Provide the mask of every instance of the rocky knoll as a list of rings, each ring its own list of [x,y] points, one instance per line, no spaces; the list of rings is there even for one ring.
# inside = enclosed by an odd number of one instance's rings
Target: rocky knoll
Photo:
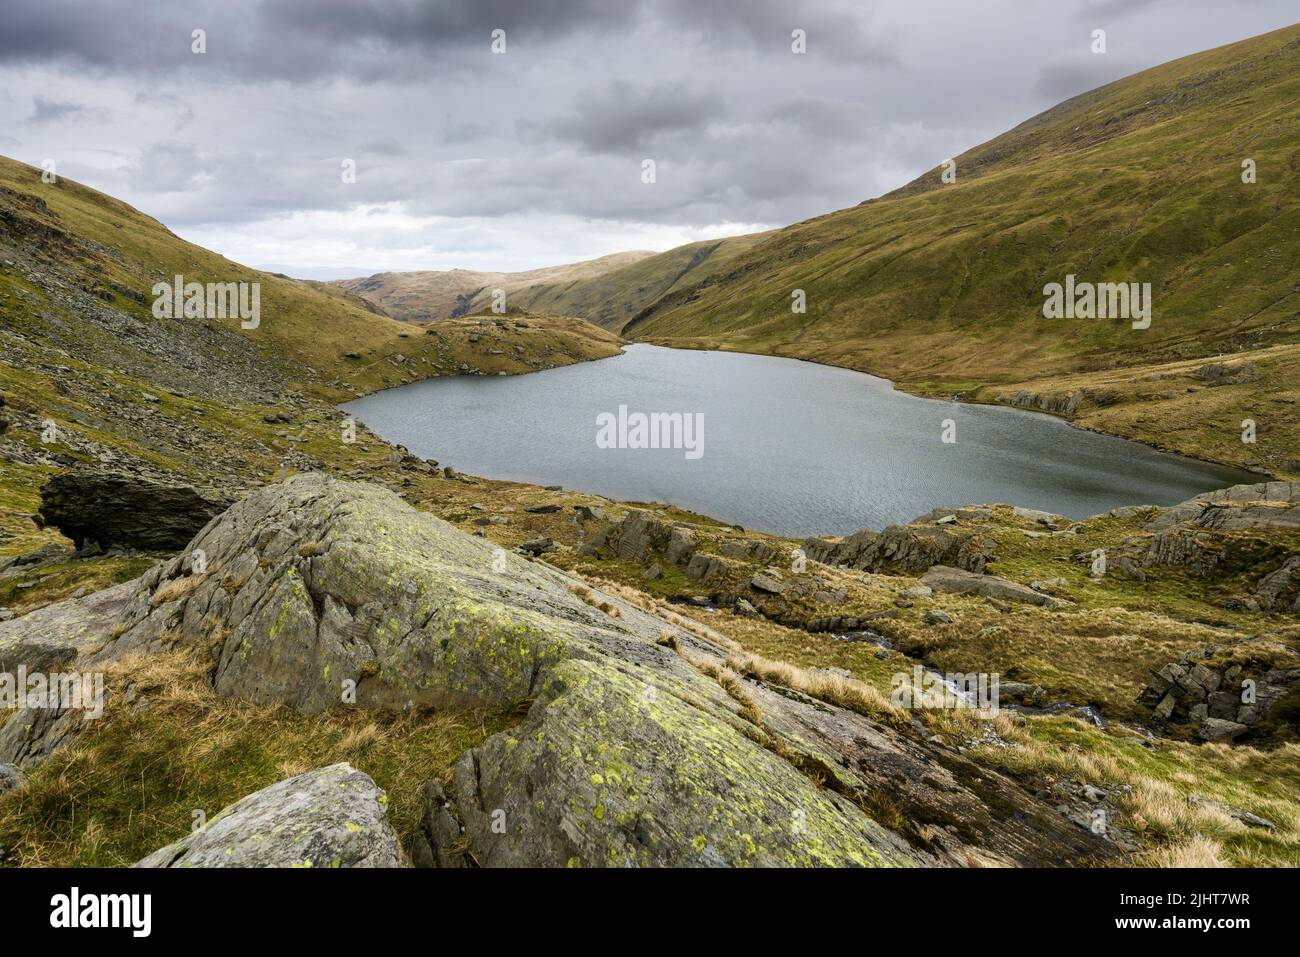
[[[104,547],[121,546],[148,551],[173,551],[182,547],[210,520],[227,509],[234,499],[232,494],[120,473],[71,471],[54,475],[42,489],[41,519],[48,526],[56,527],[80,547],[92,542]]]
[[[424,788],[430,804],[416,859],[423,863],[498,865],[760,865],[1059,864],[1107,857],[1113,848],[999,774],[980,767],[888,713],[872,718],[748,673],[730,683],[715,677],[729,656],[726,644],[590,588],[556,569],[501,550],[409,506],[387,489],[306,475],[257,491],[205,526],[181,555],[157,567],[112,598],[117,614],[87,611],[85,599],[50,607],[43,623],[7,622],[7,647],[19,647],[43,627],[81,618],[78,667],[87,670],[129,654],[186,648],[210,660],[218,693],[312,712],[341,707],[396,709],[487,707],[523,709],[521,722],[461,756],[448,788]],[[217,823],[146,861],[205,864],[231,853],[260,864],[253,833],[281,815],[277,807],[304,784],[233,806]],[[68,714],[19,711],[0,732],[0,761],[29,765],[80,730]],[[316,859],[293,842],[271,857]],[[208,557],[202,572],[191,566],[195,548]]]
[[[957,594],[972,594],[1000,600],[1026,603],[1050,609],[1066,608],[1068,602],[1012,581],[997,576],[977,574],[960,569],[937,565],[928,570],[920,579],[921,583],[936,591]]]

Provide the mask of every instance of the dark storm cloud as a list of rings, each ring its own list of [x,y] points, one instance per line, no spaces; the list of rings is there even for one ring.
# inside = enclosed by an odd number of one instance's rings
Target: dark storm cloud
[[[446,57],[487,50],[493,29],[506,29],[507,42],[543,44],[577,31],[598,31],[626,27],[638,14],[640,5],[590,0],[475,0],[471,3],[436,0],[421,3],[366,0],[270,0],[216,4],[187,0],[158,4],[93,0],[45,0],[9,8],[0,37],[0,61],[25,63],[59,61],[137,73],[182,69],[199,74],[206,69],[240,77],[308,81],[344,74],[372,78],[412,76],[448,65]],[[206,31],[207,51],[201,58],[191,50],[193,30]]]
[[[0,22],[0,148],[35,166],[54,158],[61,174],[121,197],[188,235],[253,264],[298,261],[307,266],[524,268],[794,222],[879,195],[1061,100],[1165,60],[1279,27],[1295,19],[1292,0],[1257,0],[1231,6],[1213,0],[1083,0],[918,3],[912,0],[326,0],[47,0],[9,5]],[[1108,53],[1090,54],[1091,30],[1107,29]],[[507,31],[504,57],[489,49],[494,28]],[[206,30],[207,53],[190,52],[194,29]],[[656,160],[656,182],[642,182],[642,158]],[[794,30],[806,32],[806,54],[790,49]],[[355,182],[340,174],[355,163]]]
[[[507,48],[540,50],[571,35],[599,35],[650,24],[723,47],[742,43],[774,51],[788,50],[792,29],[804,29],[822,50],[866,64],[895,62],[887,44],[866,34],[852,15],[811,0],[732,0],[495,0],[406,2],[371,0],[253,0],[216,5],[198,0],[172,0],[165,4],[96,0],[45,0],[14,6],[6,15],[0,38],[0,63],[63,62],[134,73],[182,70],[199,75],[206,71],[249,78],[313,81],[345,74],[369,80],[425,75],[464,66],[465,60],[487,49],[494,29],[505,30]],[[206,31],[207,52],[201,57],[191,52],[191,33],[197,28]]]

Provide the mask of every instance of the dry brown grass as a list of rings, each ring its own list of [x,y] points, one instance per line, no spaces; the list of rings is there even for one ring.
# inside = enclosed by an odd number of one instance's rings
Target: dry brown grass
[[[1156,849],[1141,856],[1140,863],[1145,866],[1165,868],[1224,868],[1233,866],[1225,860],[1222,846],[1211,838],[1200,836],[1196,836],[1186,841]]]
[[[192,594],[207,576],[195,575],[173,579],[165,583],[156,589],[151,598],[151,605],[158,606],[185,598]]]
[[[752,676],[766,683],[775,683],[872,718],[885,718],[903,721],[907,720],[906,711],[894,705],[875,687],[851,678],[803,669],[785,662],[772,660],[753,653],[741,651],[730,654],[726,661],[727,666],[745,676]]]
[[[570,585],[570,591],[587,604],[598,609],[613,619],[621,618],[621,609],[602,596],[596,593],[590,588],[581,584]]]
[[[762,727],[764,723],[763,716],[754,699],[751,692],[745,686],[743,678],[733,670],[724,667],[720,669],[716,677],[721,687],[736,701],[741,705],[740,716],[752,724]]]

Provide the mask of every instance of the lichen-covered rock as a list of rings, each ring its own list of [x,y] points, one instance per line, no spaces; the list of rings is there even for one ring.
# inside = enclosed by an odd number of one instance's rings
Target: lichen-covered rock
[[[108,639],[139,585],[131,581],[78,599],[72,599],[42,608],[16,619],[0,623],[0,673],[16,674],[20,667],[31,673],[50,674],[69,670],[77,659],[98,650]],[[22,707],[13,712],[0,711],[0,762],[11,762],[20,767],[35,765],[65,744],[74,741],[82,729],[88,710]]]
[[[387,489],[306,474],[255,492],[200,532],[184,553],[133,582],[119,622],[87,644],[77,664],[88,668],[132,654],[184,648],[212,659],[214,687],[220,694],[312,712],[334,707],[528,710],[522,722],[464,755],[413,851],[420,863],[635,865],[872,865],[1075,862],[1108,856],[1111,847],[997,773],[979,768],[903,723],[874,719],[750,677],[744,680],[759,716],[712,677],[727,658],[728,646],[581,583],[553,567],[511,554],[412,507]],[[213,845],[196,838],[160,856],[183,864]],[[890,816],[878,818],[881,793],[889,794]],[[207,556],[201,571],[191,561],[195,548]],[[898,817],[927,826],[898,828]]]
[[[398,838],[387,817],[387,797],[368,776],[343,762],[284,780],[246,797],[223,810],[202,829],[151,854],[133,865],[140,868],[285,867],[395,867],[404,864]]]
[[[134,583],[124,583],[81,598],[53,604],[29,613],[23,617],[0,623],[0,673],[13,672],[21,665],[29,671],[49,672],[76,658],[79,653],[98,639],[105,637],[137,588]]]
[[[1152,725],[1173,736],[1228,741],[1246,737],[1252,744],[1278,736],[1290,741],[1299,729],[1274,726],[1273,713],[1284,700],[1300,697],[1300,648],[1295,645],[1295,636],[1285,630],[1275,633],[1266,632],[1221,645],[1214,645],[1188,652],[1178,662],[1169,662],[1154,671],[1137,701],[1152,708]],[[1282,717],[1281,725],[1295,722],[1293,718]]]
[[[1152,538],[1140,560],[1141,564],[1147,567],[1171,567],[1180,568],[1197,577],[1208,577],[1223,558],[1219,544],[1211,533],[1192,528],[1174,527],[1161,532]],[[1124,556],[1118,555],[1113,558],[1117,562]]]
[[[1277,569],[1259,580],[1254,598],[1260,608],[1269,611],[1289,611],[1300,615],[1300,556],[1292,556]]]
[[[1205,717],[1202,722],[1198,735],[1205,741],[1213,741],[1232,740],[1244,734],[1248,729],[1246,725],[1227,720]]]
[[[671,526],[659,520],[645,510],[635,509],[629,511],[621,521],[612,524],[596,534],[591,541],[592,547],[609,550],[615,557],[627,561],[644,561],[652,552],[665,550],[671,533]]]

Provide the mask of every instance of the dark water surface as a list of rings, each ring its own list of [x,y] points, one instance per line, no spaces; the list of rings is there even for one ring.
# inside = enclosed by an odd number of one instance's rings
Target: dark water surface
[[[619,357],[521,376],[441,378],[415,383],[350,402],[344,408],[377,433],[413,451],[470,474],[571,488],[622,500],[666,502],[744,526],[788,535],[837,534],[909,520],[935,507],[999,501],[1081,518],[1121,505],[1172,504],[1211,489],[1258,479],[1242,471],[1165,454],[1125,440],[1087,432],[1040,413],[916,398],[894,390],[888,381],[864,374],[795,360],[732,353],[674,350],[637,343]],[[692,460],[683,449],[599,448],[597,415],[617,414],[621,404],[631,413],[702,413],[704,454]],[[956,444],[941,441],[948,418],[956,424]]]

